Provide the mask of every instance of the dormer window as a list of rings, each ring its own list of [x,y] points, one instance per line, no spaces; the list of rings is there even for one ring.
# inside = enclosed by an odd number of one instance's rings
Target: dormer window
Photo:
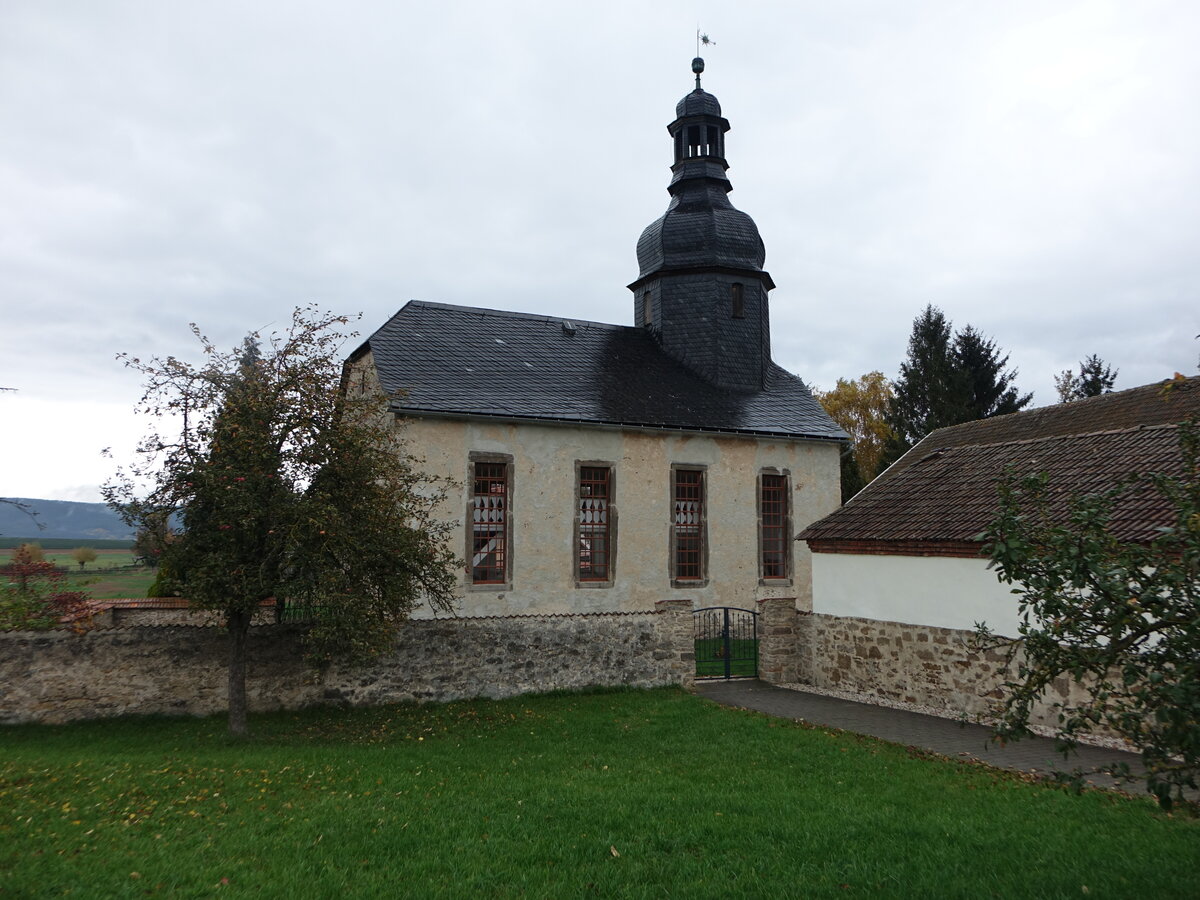
[[[738,319],[744,318],[745,314],[744,299],[744,285],[741,283],[735,283],[731,285],[731,317]]]

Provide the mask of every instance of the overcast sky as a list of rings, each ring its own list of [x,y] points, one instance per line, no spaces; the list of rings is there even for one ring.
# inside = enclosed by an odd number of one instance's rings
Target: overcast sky
[[[1120,371],[1118,389],[1196,370],[1200,324],[1200,4],[1196,2],[730,2],[484,3],[4,0],[0,13],[0,383],[19,390],[0,394],[0,496],[93,500],[114,466],[101,447],[124,459],[147,424],[130,413],[141,391],[114,354],[199,356],[187,326],[193,320],[221,346],[234,346],[246,332],[286,322],[297,303],[362,314],[367,334],[411,298],[631,324],[638,233],[666,209],[674,103],[691,88],[696,23],[712,37],[704,80],[733,126],[726,143],[735,205],[756,219],[767,248],[775,359],[818,388],[877,369],[895,377],[914,318],[928,302],[997,340],[1038,406],[1054,402],[1053,374],[1096,352]]]

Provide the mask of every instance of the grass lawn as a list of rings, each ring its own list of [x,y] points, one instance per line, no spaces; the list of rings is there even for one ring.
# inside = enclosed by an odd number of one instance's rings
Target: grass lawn
[[[572,695],[255,716],[252,741],[230,743],[221,718],[120,720],[59,727],[0,728],[0,896],[339,897],[343,896],[738,897],[875,895],[929,897],[1196,897],[1200,856],[1200,821],[1162,816],[1149,801],[1093,792],[1076,795],[975,766],[920,758],[902,748],[726,709],[677,690]]]
[[[101,548],[96,550],[97,556],[95,561],[87,563],[82,571],[87,572],[115,567],[128,566],[135,561],[129,548]],[[79,566],[72,556],[73,548],[43,548],[43,556],[46,561],[74,570],[80,570]],[[10,561],[14,548],[0,549],[0,565],[5,565]]]
[[[706,638],[694,640],[696,667],[695,674],[700,677],[725,677],[725,648],[722,638]],[[731,639],[728,644],[730,676],[753,676],[757,674],[758,639]]]
[[[71,590],[82,590],[95,599],[144,598],[155,577],[155,571],[147,567],[130,568],[133,558],[128,548],[102,548],[97,550],[97,559],[81,569],[72,557],[69,549],[44,549],[44,560],[69,569],[66,576],[67,588]],[[0,549],[0,566],[7,564],[11,557],[12,549]]]
[[[112,599],[145,598],[150,585],[154,582],[156,575],[153,569],[139,568],[119,573],[109,573],[101,572],[85,577],[72,577],[72,584],[94,599]]]

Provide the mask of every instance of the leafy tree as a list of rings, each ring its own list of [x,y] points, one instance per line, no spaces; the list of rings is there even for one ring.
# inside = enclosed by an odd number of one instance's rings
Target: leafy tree
[[[165,545],[175,538],[175,532],[170,526],[166,517],[159,517],[136,529],[131,555],[134,559],[144,565],[154,568],[158,567]]]
[[[892,393],[892,386],[881,372],[875,370],[853,381],[839,378],[833,390],[813,392],[825,410],[852,438],[852,448],[842,458],[842,500],[846,501],[872,480],[878,474],[887,442],[894,432],[886,420]]]
[[[15,551],[0,580],[0,630],[46,630],[59,626],[64,617],[74,616],[87,610],[88,597],[85,592],[66,590],[64,576],[54,564],[33,556],[28,549],[34,545],[25,544]]]
[[[20,545],[13,555],[13,561],[16,562],[18,558],[25,562],[41,562],[45,561],[43,548],[37,543],[24,542]]]
[[[1097,727],[1106,726],[1130,741],[1142,754],[1149,790],[1167,810],[1184,798],[1185,789],[1196,789],[1200,770],[1200,557],[1200,427],[1186,422],[1179,430],[1182,466],[1173,472],[1135,475],[1098,494],[1072,498],[1064,513],[1045,475],[1005,478],[1000,487],[1000,514],[981,536],[1001,580],[1014,586],[1020,602],[1020,642],[1009,643],[1010,665],[1017,673],[1008,683],[997,735],[1003,739],[1027,736],[1031,708],[1055,680],[1066,676],[1085,689],[1086,700],[1059,706],[1059,738],[1067,748]],[[1170,520],[1148,544],[1117,541],[1108,526],[1121,501],[1142,505],[1154,496],[1170,510]],[[985,642],[999,643],[981,628]]]
[[[297,308],[288,331],[265,338],[253,333],[237,351],[221,353],[192,325],[208,359],[198,367],[175,359],[123,359],[147,380],[141,409],[155,417],[172,412],[181,430],[170,438],[151,433],[139,447],[140,462],[105,487],[106,498],[134,525],[152,530],[168,520],[182,523],[177,538],[162,543],[160,573],[194,608],[220,612],[229,633],[229,731],[246,733],[247,635],[252,620],[272,598],[281,619],[288,608],[300,609],[316,620],[305,636],[309,658],[318,664],[338,657],[358,662],[388,647],[411,610],[423,600],[436,608],[448,608],[453,600],[455,556],[446,548],[450,526],[432,517],[444,486],[419,472],[405,455],[382,397],[341,392],[342,366],[337,356],[347,318]],[[149,493],[138,497],[138,479],[150,481]]]
[[[906,358],[901,364],[887,418],[893,432],[884,451],[884,463],[890,464],[932,431],[969,421],[1019,411],[1032,402],[1032,394],[1020,394],[1013,384],[1017,370],[1007,370],[1008,356],[1002,354],[993,342],[969,325],[952,336],[952,325],[939,308],[929,305],[914,321]]]
[[[81,571],[88,562],[94,562],[97,558],[97,554],[94,548],[88,547],[78,547],[72,551],[72,557],[79,564]]]
[[[1074,371],[1069,368],[1054,376],[1055,387],[1058,397],[1059,403],[1065,403],[1072,402],[1075,398],[1075,393],[1078,383],[1078,377]]]
[[[1054,378],[1060,404],[1112,392],[1119,370],[1113,370],[1097,355],[1093,354],[1080,362],[1078,374],[1068,368]]]

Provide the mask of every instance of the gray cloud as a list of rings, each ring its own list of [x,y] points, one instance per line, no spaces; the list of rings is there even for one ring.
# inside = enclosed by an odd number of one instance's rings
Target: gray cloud
[[[0,10],[0,325],[0,384],[21,388],[21,404],[0,398],[18,433],[37,433],[49,416],[107,404],[96,428],[119,443],[141,426],[118,413],[137,398],[137,385],[113,360],[114,352],[193,354],[189,320],[227,346],[308,301],[364,315],[369,332],[410,297],[628,322],[636,235],[665,208],[670,152],[665,126],[690,82],[694,5],[485,4],[24,4]],[[1184,2],[1063,5],[851,2],[844,4],[701,5],[701,20],[716,40],[704,80],[733,124],[728,146],[735,203],[757,219],[774,279],[774,347],[779,361],[821,387],[875,369],[895,374],[913,318],[928,301],[997,339],[1040,404],[1053,401],[1053,373],[1096,351],[1121,370],[1118,387],[1194,370],[1196,361],[1200,128],[1191,93],[1200,76],[1192,49],[1200,29],[1200,9]],[[103,479],[101,465],[46,449],[21,465],[0,465],[0,495],[39,495]],[[83,479],[62,474],[63,466],[97,472]]]

